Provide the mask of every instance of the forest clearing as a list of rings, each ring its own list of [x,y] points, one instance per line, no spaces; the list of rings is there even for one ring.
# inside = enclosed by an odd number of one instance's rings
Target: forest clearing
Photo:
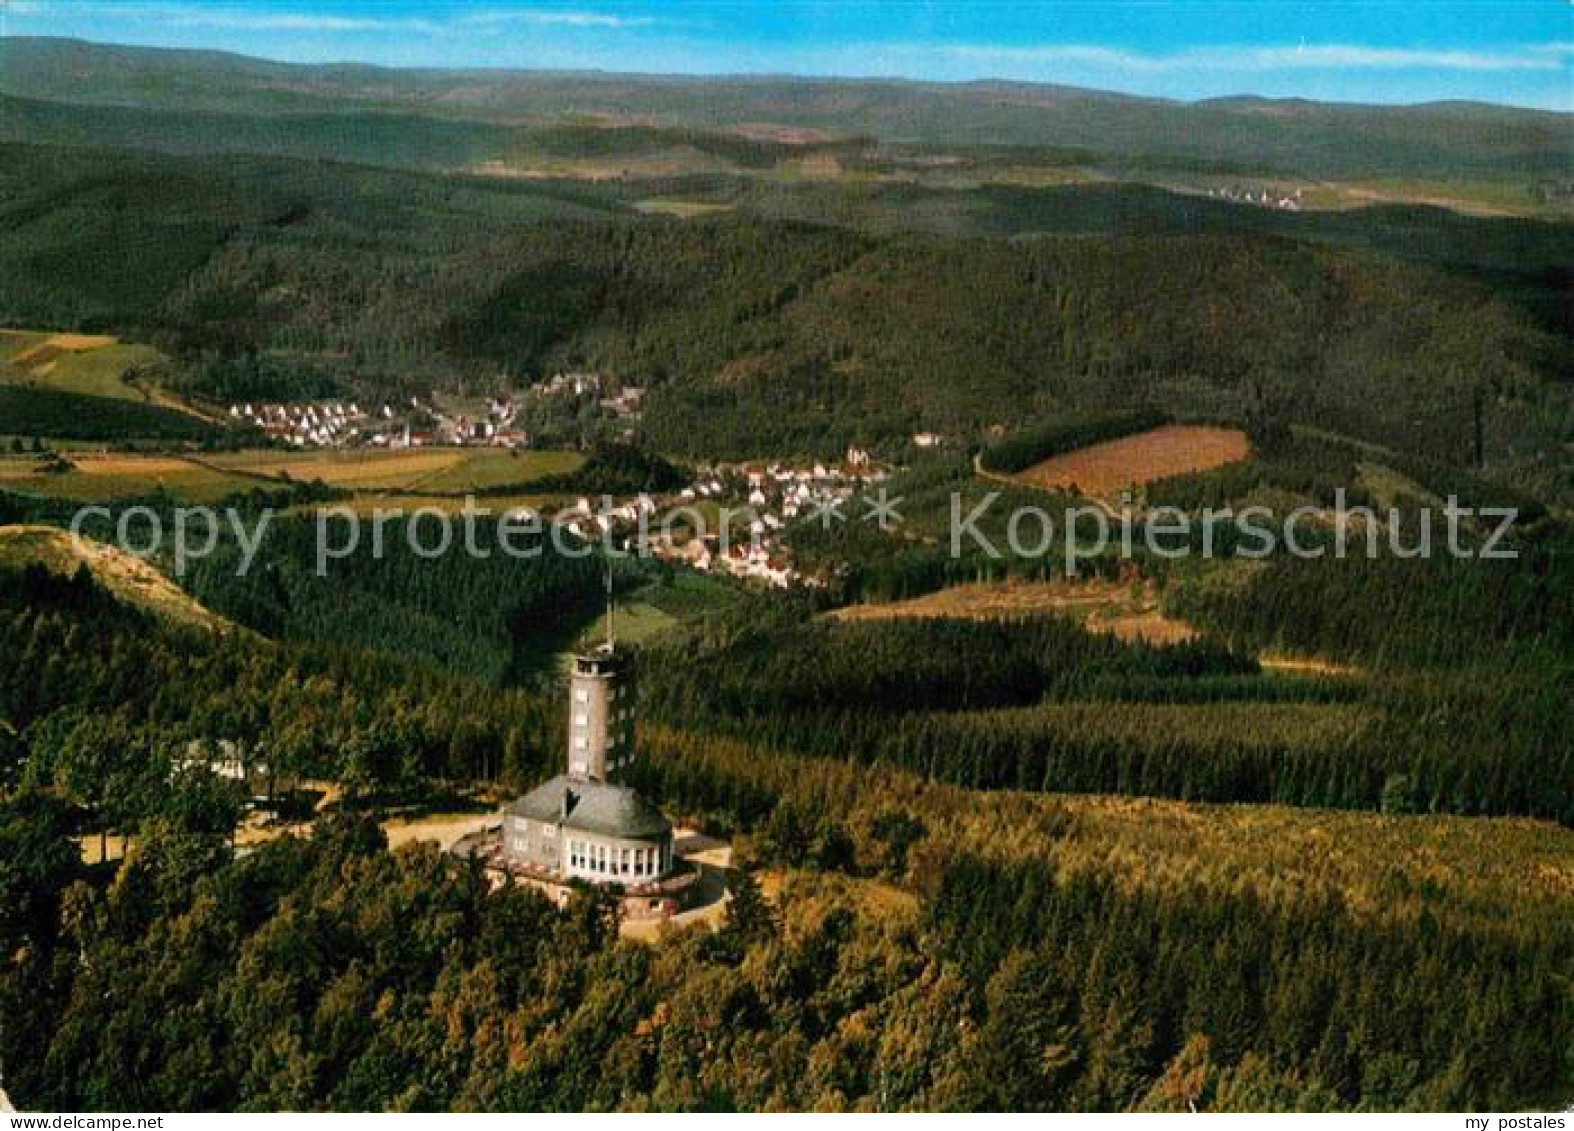
[[[122,344],[118,338],[104,335],[39,331],[0,330],[0,383],[29,385],[88,395],[140,401],[148,399],[141,392],[121,379],[128,370],[165,361],[164,355],[149,345]]]
[[[213,421],[211,415],[169,391],[158,381],[158,374],[169,364],[169,357],[151,345],[125,342],[111,335],[48,331],[0,330],[0,384],[53,392],[105,398],[168,409],[204,421]]]
[[[957,585],[901,601],[847,606],[828,614],[832,619],[854,621],[900,618],[944,618],[986,620],[1007,620],[1047,613],[1070,616],[1092,632],[1106,633],[1126,642],[1141,640],[1154,645],[1193,640],[1199,635],[1194,627],[1160,610],[1157,589],[1151,580],[1111,581],[1101,579],[1037,581],[1012,580]]]
[[[1111,501],[1121,490],[1188,473],[1209,470],[1245,459],[1251,451],[1246,433],[1238,429],[1198,425],[1167,424],[1138,434],[1102,442],[1049,458],[1009,478],[1014,482],[1028,486],[1057,489],[1074,487],[1083,494]]]

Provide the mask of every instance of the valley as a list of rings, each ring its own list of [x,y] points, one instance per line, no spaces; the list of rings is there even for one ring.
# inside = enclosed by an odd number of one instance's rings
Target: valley
[[[0,1030],[10,1097],[64,1110],[1530,1110],[1574,1097],[1574,573],[1574,340],[1569,115],[1478,104],[1376,106],[1248,97],[1187,102],[1039,85],[346,67],[0,36]],[[1262,545],[1208,513],[1255,511],[1288,537]],[[153,540],[197,515],[221,516],[201,550]],[[704,909],[660,885],[699,862]],[[1416,533],[1451,506],[1473,514],[1423,549]],[[1089,513],[1127,525],[1095,541]]]

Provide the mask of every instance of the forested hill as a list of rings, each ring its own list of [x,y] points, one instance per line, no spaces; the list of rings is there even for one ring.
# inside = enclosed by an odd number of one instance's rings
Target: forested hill
[[[633,213],[624,186],[450,177],[276,158],[181,157],[14,145],[0,149],[0,324],[114,330],[183,358],[261,352],[288,359],[327,359],[352,390],[515,385],[561,368],[588,367],[652,389],[644,427],[659,448],[708,457],[837,450],[849,442],[897,442],[922,429],[970,439],[990,427],[1088,407],[1143,406],[1183,415],[1313,425],[1457,466],[1473,457],[1472,403],[1485,397],[1487,471],[1537,489],[1562,490],[1570,361],[1559,263],[1569,262],[1570,226],[1538,222],[1473,220],[1430,210],[1264,224],[1261,211],[1122,186],[977,194],[944,207],[997,208],[1034,239],[938,235],[872,221],[861,209],[900,214],[902,200],[863,197],[839,229],[809,222],[810,197],[742,194],[732,212],[688,222]]]
[[[711,131],[807,131],[812,136],[864,136],[891,143],[1052,147],[1144,161],[1307,177],[1540,175],[1565,179],[1574,155],[1574,130],[1569,115],[1460,103],[1381,107],[1248,98],[1182,103],[1059,86],[1009,82],[944,84],[903,81],[756,77],[700,78],[553,72],[396,70],[350,65],[298,66],[217,53],[99,45],[69,40],[13,37],[0,40],[0,92],[17,97],[78,105],[273,117],[327,113],[357,116],[357,125],[389,132],[385,163],[441,163],[453,154],[453,138],[428,120],[367,117],[394,114],[509,122],[519,134],[546,123],[587,118]],[[147,118],[141,135],[183,148],[228,147],[230,136],[224,118]],[[310,152],[310,133],[275,132],[270,150]],[[107,128],[127,118],[95,117],[66,128]]]

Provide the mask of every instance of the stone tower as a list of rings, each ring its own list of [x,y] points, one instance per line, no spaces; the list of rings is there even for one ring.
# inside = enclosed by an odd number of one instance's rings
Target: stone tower
[[[602,782],[620,782],[623,771],[631,764],[634,751],[634,689],[631,656],[610,641],[574,656],[572,664],[568,734],[568,773],[571,778]]]

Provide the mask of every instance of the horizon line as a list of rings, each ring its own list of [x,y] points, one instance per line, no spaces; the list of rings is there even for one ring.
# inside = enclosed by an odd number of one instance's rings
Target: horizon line
[[[1569,110],[1537,103],[1496,101],[1469,97],[1437,98],[1402,101],[1341,100],[1296,94],[1273,96],[1246,87],[1233,93],[1186,98],[1044,79],[986,75],[966,78],[922,77],[918,75],[781,70],[699,71],[687,70],[622,70],[610,67],[537,67],[488,64],[398,64],[351,57],[307,61],[219,46],[182,46],[84,38],[80,36],[0,31],[0,40],[47,42],[174,55],[213,55],[307,70],[357,68],[394,73],[603,76],[611,78],[705,82],[753,81],[836,82],[961,88],[993,85],[1066,90],[1182,107],[1249,100],[1348,108],[1389,109],[1423,109],[1431,107],[1468,106],[1574,118],[1574,103]]]

